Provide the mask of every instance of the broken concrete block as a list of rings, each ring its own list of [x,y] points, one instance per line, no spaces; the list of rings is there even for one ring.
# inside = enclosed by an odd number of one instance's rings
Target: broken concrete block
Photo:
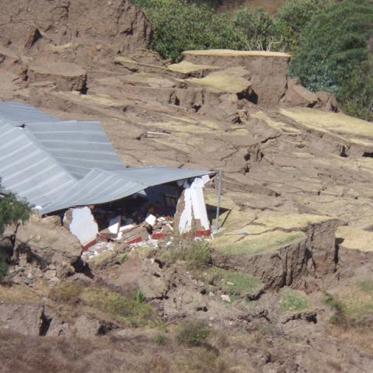
[[[28,78],[31,83],[43,81],[52,81],[55,85],[56,89],[62,91],[74,91],[85,92],[87,83],[87,74],[85,70],[76,64],[70,63],[49,63],[44,65],[30,65],[28,72]]]
[[[72,234],[77,237],[82,246],[84,247],[95,241],[97,237],[99,231],[98,226],[91,211],[87,206],[82,208],[78,208],[70,209],[65,213],[64,220],[64,226],[69,229]]]

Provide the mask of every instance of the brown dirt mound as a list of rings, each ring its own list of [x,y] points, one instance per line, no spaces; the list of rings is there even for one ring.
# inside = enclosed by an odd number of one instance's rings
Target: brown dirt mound
[[[98,0],[52,0],[48,1],[42,0],[17,0],[10,2],[1,2],[2,9],[0,15],[0,44],[12,47],[23,55],[26,49],[30,55],[40,55],[41,53],[51,59],[62,51],[69,55],[71,60],[80,59],[89,60],[98,55],[119,54],[146,47],[150,40],[152,31],[150,24],[141,10],[136,7],[128,0],[113,0],[106,2]]]

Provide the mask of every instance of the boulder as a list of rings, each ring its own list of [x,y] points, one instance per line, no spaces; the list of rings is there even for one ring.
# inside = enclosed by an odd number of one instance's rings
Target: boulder
[[[87,74],[85,70],[76,64],[70,63],[50,63],[46,64],[41,64],[31,65],[28,70],[28,78],[31,83],[45,81],[49,81],[53,82],[57,90],[62,91],[72,91],[85,92],[87,81]]]
[[[77,336],[84,338],[96,336],[100,333],[101,323],[97,320],[88,318],[87,316],[83,315],[82,315],[76,320],[75,325],[75,329]]]
[[[285,97],[284,96],[283,102],[291,106],[314,107],[318,102],[318,98],[316,94],[303,87],[297,79],[288,79],[288,86]]]
[[[337,112],[339,111],[338,104],[335,95],[332,94],[328,92],[322,91],[317,91],[316,94],[318,101],[318,106],[328,111]]]
[[[43,306],[39,305],[8,304],[0,304],[0,329],[7,330],[24,335],[33,336],[39,336],[41,332],[43,321]]]
[[[43,272],[54,281],[56,277],[61,279],[75,272],[74,266],[80,257],[81,251],[81,245],[77,239],[61,225],[57,226],[57,218],[47,218],[43,219],[35,215],[26,224],[19,226],[16,236],[14,257],[13,260],[17,264],[10,270],[17,273],[20,268],[19,273],[25,276],[28,271],[30,275],[43,276]],[[9,226],[3,236],[12,236],[14,233],[14,227]],[[27,272],[23,267],[27,266]]]

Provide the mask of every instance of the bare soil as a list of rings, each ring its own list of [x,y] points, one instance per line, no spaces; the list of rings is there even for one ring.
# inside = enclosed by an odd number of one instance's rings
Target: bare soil
[[[34,220],[20,230],[17,245],[27,241],[11,269],[9,284],[0,286],[1,320],[0,368],[1,372],[248,372],[373,372],[372,328],[373,308],[373,247],[370,238],[372,230],[373,130],[370,123],[327,110],[326,102],[318,99],[310,106],[308,97],[296,97],[297,108],[292,101],[254,102],[252,91],[257,78],[250,64],[258,62],[252,55],[249,63],[229,63],[236,73],[230,75],[223,63],[215,63],[213,54],[197,66],[171,68],[156,55],[145,49],[151,39],[152,30],[144,15],[127,0],[105,2],[81,0],[74,1],[0,0],[0,99],[27,102],[63,119],[100,120],[124,163],[129,166],[166,165],[177,167],[223,170],[222,228],[211,243],[212,265],[201,268],[167,256],[167,249],[120,251],[91,265],[91,274],[79,265],[77,243],[56,228],[55,222]],[[203,320],[212,330],[206,340],[194,347],[178,344],[179,327],[187,320]],[[289,88],[286,72],[271,77],[272,69],[265,68],[266,82],[260,89],[271,91],[271,82],[281,82],[284,95]],[[215,190],[208,190],[205,196],[210,206],[216,205]],[[228,86],[246,80],[244,91],[234,92]],[[195,83],[212,73],[207,84]],[[146,136],[149,130],[163,136]],[[66,69],[51,68],[63,63]]]

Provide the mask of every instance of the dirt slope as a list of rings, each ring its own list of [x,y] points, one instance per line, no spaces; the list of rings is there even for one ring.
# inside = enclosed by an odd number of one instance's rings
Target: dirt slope
[[[277,56],[266,55],[268,65],[263,73],[256,54],[238,58],[231,50],[228,63],[216,62],[216,51],[210,51],[204,60],[186,59],[180,64],[169,66],[145,48],[152,32],[142,13],[126,1],[61,1],[20,1],[2,3],[0,22],[0,99],[27,102],[61,118],[100,120],[125,164],[130,166],[165,165],[223,170],[222,228],[212,242],[212,265],[193,271],[183,261],[175,262],[162,256],[163,251],[140,250],[103,259],[93,267],[93,280],[78,272],[74,242],[66,252],[60,248],[63,238],[52,248],[54,232],[46,243],[28,226],[21,232],[35,254],[22,253],[19,266],[15,268],[19,286],[0,286],[0,299],[3,316],[17,310],[17,332],[31,331],[27,338],[14,333],[12,319],[4,316],[0,354],[3,362],[0,371],[79,371],[168,372],[372,372],[373,249],[372,239],[373,128],[370,123],[325,110],[327,100],[302,95],[302,90],[296,90],[298,107],[282,102],[290,87],[285,69],[275,70]],[[205,344],[191,348],[177,343],[177,328],[184,319],[205,320],[214,331]],[[139,289],[145,300],[132,316],[122,298]],[[282,86],[279,95],[266,95],[274,101],[261,103],[262,89],[272,90],[271,83]],[[216,205],[215,191],[206,193],[209,204]],[[35,317],[21,317],[31,309],[35,310]],[[59,268],[60,257],[67,262],[65,268]],[[267,79],[257,79],[261,72]],[[148,309],[153,306],[156,317]]]

